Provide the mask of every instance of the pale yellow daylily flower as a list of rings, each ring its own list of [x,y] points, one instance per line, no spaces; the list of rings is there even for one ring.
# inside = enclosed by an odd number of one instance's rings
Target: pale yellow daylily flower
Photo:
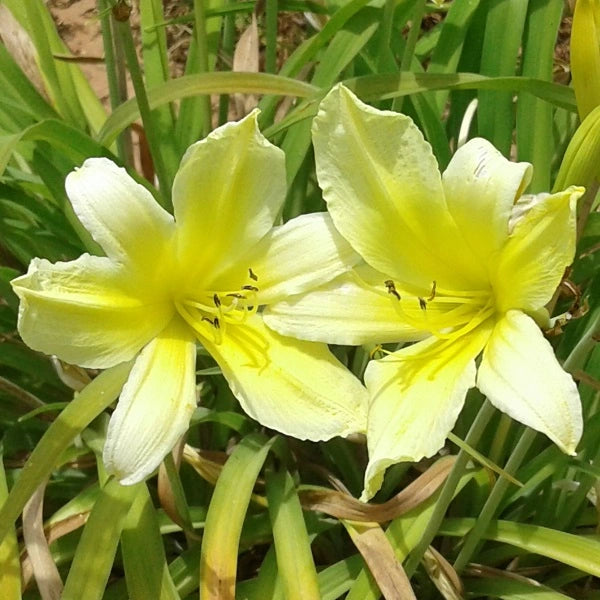
[[[509,162],[484,139],[473,139],[458,150],[442,177],[430,147],[410,118],[393,112],[380,111],[362,103],[347,89],[338,85],[323,101],[313,129],[318,177],[335,226],[367,263],[316,290],[271,306],[265,313],[265,323],[279,332],[308,339],[344,344],[421,341],[368,364],[364,378],[371,397],[367,434],[370,459],[366,474],[363,498],[369,499],[379,488],[388,465],[432,456],[441,448],[464,403],[467,390],[476,385],[500,411],[549,436],[564,452],[573,453],[583,431],[579,396],[572,378],[561,368],[537,324],[548,320],[546,306],[575,254],[575,202],[584,190],[573,187],[553,195],[522,196],[531,176],[530,164]],[[474,360],[483,352],[478,371]]]
[[[294,340],[267,329],[257,308],[325,283],[360,259],[336,231],[326,213],[305,215],[278,227],[272,227],[285,198],[286,182],[283,151],[270,144],[259,132],[255,112],[238,123],[228,123],[188,149],[173,184],[174,217],[158,206],[148,191],[112,162],[102,158],[89,159],[66,179],[67,194],[79,219],[106,253],[106,257],[84,255],[73,261],[53,264],[43,259],[33,259],[27,274],[11,282],[21,301],[18,326],[24,341],[33,348],[87,368],[105,368],[136,358],[110,422],[104,452],[105,467],[124,484],[134,484],[152,472],[186,429],[195,406],[195,361],[197,340],[212,354],[244,410],[264,425],[301,439],[322,440],[366,429],[367,391],[333,356],[324,344]]]

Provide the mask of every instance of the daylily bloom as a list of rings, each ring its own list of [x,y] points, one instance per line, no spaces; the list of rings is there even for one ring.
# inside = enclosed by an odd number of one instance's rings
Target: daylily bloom
[[[70,262],[53,263],[34,258],[27,273],[11,282],[21,301],[18,326],[22,339],[31,347],[82,367],[103,368],[136,359],[110,421],[104,452],[105,467],[124,484],[134,484],[152,472],[186,429],[196,405],[195,364],[197,341],[214,357],[245,412],[266,426],[302,439],[321,440],[366,429],[366,389],[334,358],[325,345],[285,338],[264,326],[258,307],[331,280],[359,259],[351,248],[337,233],[326,213],[305,215],[273,229],[286,194],[284,154],[259,133],[255,112],[240,122],[226,124],[187,150],[173,184],[174,217],[160,207],[145,188],[135,182],[124,170],[105,158],[89,159],[66,179],[67,194],[79,219],[107,255],[103,257],[86,254]]]
[[[265,314],[265,323],[284,334],[341,344],[356,344],[418,341],[368,364],[364,379],[371,396],[367,433],[370,459],[365,476],[364,500],[370,498],[380,488],[386,467],[401,461],[417,461],[438,452],[455,423],[468,389],[476,385],[494,406],[522,423],[544,433],[564,451],[573,455],[583,429],[579,394],[571,377],[563,371],[539,328],[548,322],[548,304],[575,252],[575,202],[584,190],[573,187],[557,194],[521,195],[531,179],[531,164],[509,162],[484,139],[473,139],[458,150],[442,176],[429,146],[410,118],[393,112],[377,110],[359,101],[347,88],[337,86],[324,100],[312,127],[318,177],[335,226],[367,263],[311,292],[271,306]],[[474,361],[482,353],[478,370]]]

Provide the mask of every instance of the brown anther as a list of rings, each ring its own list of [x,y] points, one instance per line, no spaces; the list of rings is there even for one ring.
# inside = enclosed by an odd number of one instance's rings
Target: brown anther
[[[257,292],[259,291],[257,287],[250,285],[243,285],[241,289],[250,291]]]
[[[236,293],[229,293],[225,296],[240,299],[246,299],[246,296],[242,295],[244,294]]]
[[[216,307],[218,308],[221,306],[221,302],[219,296],[215,293],[213,296],[213,300]]]
[[[401,296],[400,295],[397,291],[394,284],[393,280],[388,280],[384,281],[384,286],[385,284],[388,293],[391,294],[396,297],[397,300],[401,300]]]
[[[427,309],[427,303],[425,299],[421,297],[418,297],[419,305],[422,311]]]
[[[251,279],[254,281],[258,281],[258,277],[257,276],[250,267],[248,270],[250,279]]]
[[[213,321],[213,325],[216,329],[220,329],[220,322],[218,317],[215,317]]]

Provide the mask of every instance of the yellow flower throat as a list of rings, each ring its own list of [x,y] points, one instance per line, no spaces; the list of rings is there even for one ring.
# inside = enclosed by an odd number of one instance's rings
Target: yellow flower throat
[[[212,337],[213,343],[221,344],[228,325],[243,323],[249,314],[257,313],[258,305],[256,297],[259,290],[256,284],[259,279],[252,269],[248,269],[250,283],[245,284],[238,289],[222,291],[206,290],[192,296],[185,296],[176,300],[175,305],[178,313],[195,332],[202,337]]]
[[[402,320],[416,329],[428,332],[440,340],[450,343],[474,330],[496,312],[495,302],[491,290],[478,290],[462,291],[444,289],[437,286],[437,282],[433,281],[428,296],[401,295],[393,280],[386,280],[384,284],[388,295]]]

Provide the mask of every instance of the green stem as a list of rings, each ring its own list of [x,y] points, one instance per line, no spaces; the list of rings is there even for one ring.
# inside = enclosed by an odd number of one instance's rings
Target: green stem
[[[160,140],[151,111],[142,74],[138,60],[131,29],[128,21],[116,21],[116,27],[121,39],[137,102],[148,142],[160,188],[163,206],[170,204],[168,198],[170,193],[171,183],[160,149]]]
[[[409,578],[413,575],[425,552],[436,535],[445,515],[449,505],[452,500],[459,481],[463,474],[467,463],[470,459],[469,454],[462,449],[458,455],[455,463],[442,489],[429,522],[419,542],[408,557],[405,567],[405,572]],[[478,413],[465,439],[465,443],[472,447],[476,446],[495,410],[487,398]]]
[[[400,64],[400,71],[410,71],[411,66],[418,37],[421,31],[421,25],[426,9],[426,0],[417,0],[414,9],[413,15],[411,21],[411,25]],[[401,113],[404,97],[399,97],[394,100],[393,105],[393,110]]]
[[[223,29],[221,45],[222,53],[228,60],[232,60],[235,44],[235,14],[227,14],[223,20]],[[219,124],[223,124],[228,120],[229,100],[229,94],[221,94],[219,101]],[[226,6],[231,5],[235,0],[226,0]],[[229,67],[232,65],[229,62]]]
[[[564,370],[571,373],[578,369],[583,367],[591,351],[597,343],[596,339],[600,332],[600,309],[596,309],[590,320],[588,327],[563,364]]]
[[[482,540],[490,522],[495,515],[498,507],[510,483],[508,479],[500,477],[496,482],[473,528],[467,535],[463,546],[454,564],[454,568],[458,572],[462,571],[470,560]],[[522,463],[537,433],[534,429],[526,428],[506,464],[504,470],[511,475],[515,474]]]
[[[194,529],[191,516],[185,494],[173,456],[172,452],[169,452],[164,459],[164,464],[167,476],[175,502],[175,507],[182,521],[184,534],[189,548],[197,543],[197,537],[194,533]]]
[[[511,425],[513,422],[511,418],[506,414],[502,414],[492,443],[488,457],[491,462],[498,464],[502,461],[505,454],[504,448],[510,429]]]
[[[194,0],[194,32],[197,44],[197,60],[198,72],[209,72],[209,61],[208,44],[206,32],[206,20],[204,0]],[[210,99],[210,95],[205,95],[200,98],[201,110],[203,115],[201,137],[205,137],[210,132],[212,119]]]
[[[266,36],[265,72],[270,73],[276,73],[277,49],[278,17],[278,0],[266,0],[265,17],[266,15]]]
[[[387,0],[382,10],[382,15],[380,31],[380,38],[378,52],[378,67],[382,73],[383,72],[387,61],[387,57],[390,52],[390,46],[394,21],[394,14],[397,4],[396,0]]]
[[[111,25],[111,15],[109,6],[107,0],[98,0],[98,11],[100,18],[104,52],[106,73],[107,77],[109,92],[109,99],[112,111],[116,109],[121,102],[117,65],[115,57],[114,44]],[[127,142],[123,131],[117,138],[117,153],[122,162],[126,165],[129,155],[127,148]]]

